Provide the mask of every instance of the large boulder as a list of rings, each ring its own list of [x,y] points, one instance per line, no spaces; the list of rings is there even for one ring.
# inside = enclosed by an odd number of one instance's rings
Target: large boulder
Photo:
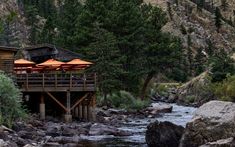
[[[213,142],[222,139],[231,138],[229,137],[234,137],[235,133],[235,103],[229,102],[215,101],[211,101],[199,107],[196,111],[193,118],[190,122],[187,123],[185,132],[181,140],[180,147],[197,147],[201,145],[205,144],[209,142]]]
[[[234,147],[235,145],[235,139],[233,138],[230,138],[226,139],[222,139],[214,142],[210,142],[200,146],[201,147]]]
[[[156,122],[151,123],[147,126],[146,137],[145,135],[146,142],[149,147],[178,147],[179,143],[184,131],[184,129],[182,126],[178,126],[170,122],[164,121],[166,122],[160,122],[156,121]]]

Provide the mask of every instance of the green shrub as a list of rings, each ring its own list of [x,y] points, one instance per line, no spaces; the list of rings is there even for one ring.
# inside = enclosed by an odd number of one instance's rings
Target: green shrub
[[[130,105],[128,109],[136,110],[140,110],[146,107],[150,104],[150,101],[148,100],[143,100],[143,101],[139,99],[136,99],[132,105]]]
[[[169,95],[169,89],[171,88],[175,88],[181,84],[177,83],[163,83],[157,84],[155,83],[151,88],[150,92],[150,96],[158,95],[166,97]]]
[[[22,107],[21,102],[21,92],[15,86],[11,78],[10,78],[3,74],[3,72],[0,72],[0,124],[3,124],[9,126],[7,127],[11,127],[14,120],[15,121],[17,119],[22,118],[26,116],[26,112],[25,111]]]
[[[186,95],[185,102],[188,103],[193,103],[196,99],[197,98],[193,95],[188,95],[187,97]]]
[[[228,76],[226,79],[219,83],[216,83],[214,87],[214,92],[215,96],[221,100],[227,101],[231,101],[235,102],[235,76]]]
[[[113,106],[118,108],[119,107],[122,105],[127,105],[132,104],[135,100],[134,96],[128,92],[124,91],[119,91],[121,92],[118,92],[108,96],[108,100],[110,100],[110,101]]]
[[[114,93],[110,95],[108,95],[107,100],[113,107],[118,108],[123,108],[129,110],[138,110],[142,109],[148,105],[150,103],[147,101],[142,101],[138,99],[135,98],[131,93],[124,91],[119,91],[121,92]]]

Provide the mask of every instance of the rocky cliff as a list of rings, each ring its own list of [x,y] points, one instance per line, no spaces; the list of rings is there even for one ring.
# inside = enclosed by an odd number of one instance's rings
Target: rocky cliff
[[[189,37],[191,41],[190,46],[195,53],[198,48],[203,48],[206,53],[208,48],[211,44],[213,49],[223,49],[227,51],[227,52],[231,52],[235,47],[235,0],[231,0],[227,1],[226,6],[221,5],[221,0],[205,0],[201,10],[199,10],[195,0],[178,0],[178,2],[175,0],[170,0],[166,1],[162,0],[144,0],[147,2],[158,5],[164,9],[168,14],[170,21],[164,26],[163,31],[172,33],[182,38],[184,47],[188,47],[189,43],[188,39]],[[214,11],[217,6],[219,8],[223,18],[222,21],[222,27],[217,31],[215,24],[215,18]]]
[[[26,20],[23,14],[23,6],[20,1],[14,0],[0,0],[0,26],[1,30],[0,35],[0,45],[16,46],[20,47],[27,43],[28,38],[29,34],[29,27],[25,24]]]

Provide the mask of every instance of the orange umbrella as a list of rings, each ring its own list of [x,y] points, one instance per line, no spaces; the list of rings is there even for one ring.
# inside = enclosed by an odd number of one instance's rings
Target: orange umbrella
[[[61,64],[66,64],[64,62],[58,61],[54,59],[50,59],[42,63],[36,65],[38,66],[42,66],[53,67],[57,67],[63,65]]]
[[[65,63],[68,65],[92,65],[93,63],[79,59],[75,59],[71,60],[72,61]]]
[[[15,60],[14,63],[15,66],[20,66],[18,67],[25,66],[31,66],[35,64],[34,62],[23,59],[17,59],[19,60]]]
[[[84,69],[88,67],[93,64],[93,63],[79,59],[74,59],[70,61],[63,65],[63,69],[64,68],[67,70],[77,70]]]

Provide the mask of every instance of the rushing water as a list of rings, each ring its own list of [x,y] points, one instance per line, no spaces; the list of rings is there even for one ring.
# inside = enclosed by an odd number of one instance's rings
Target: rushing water
[[[111,135],[101,136],[84,136],[84,141],[83,141],[77,146],[88,147],[127,147],[131,146],[132,147],[143,146],[143,147],[147,146],[145,142],[145,133],[147,125],[151,122],[153,122],[157,120],[160,121],[168,121],[178,125],[185,126],[188,121],[191,120],[193,113],[195,110],[195,108],[191,107],[180,106],[175,104],[169,104],[173,106],[173,108],[172,113],[165,113],[161,116],[163,117],[153,118],[135,119],[131,119],[127,122],[122,125],[119,129],[123,130],[127,130],[131,132],[135,135],[130,136],[120,137],[116,137]]]

